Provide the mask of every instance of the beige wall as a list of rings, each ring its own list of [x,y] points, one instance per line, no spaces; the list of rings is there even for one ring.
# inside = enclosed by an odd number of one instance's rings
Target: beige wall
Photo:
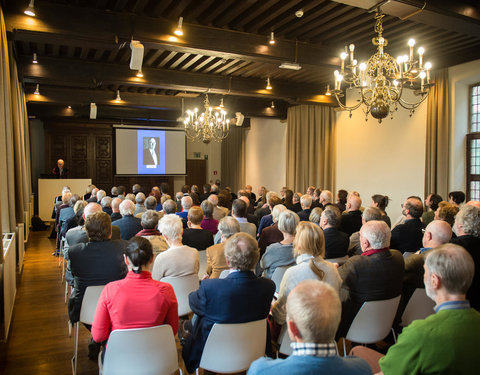
[[[267,189],[279,192],[286,182],[286,122],[282,123],[277,119],[251,118],[251,128],[246,132],[246,183],[252,186],[256,194],[258,187],[264,185]]]
[[[408,195],[418,195],[423,197],[424,185],[426,124],[426,102],[424,102],[410,118],[408,110],[400,109],[394,114],[393,120],[389,117],[380,124],[370,116],[366,123],[363,111],[359,109],[353,112],[351,119],[348,112],[339,112],[337,116],[337,158],[336,189],[357,190],[362,198],[364,207],[370,205],[371,201],[370,197],[374,194],[388,195],[391,199],[387,212],[393,221],[402,213],[400,205]],[[357,102],[349,90],[347,94],[349,104]]]

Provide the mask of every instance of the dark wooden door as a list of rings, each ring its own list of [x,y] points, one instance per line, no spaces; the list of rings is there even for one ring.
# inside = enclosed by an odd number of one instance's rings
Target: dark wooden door
[[[187,165],[186,163],[187,171],[187,175],[185,179],[185,183],[190,186],[192,185],[196,185],[199,187],[199,191],[202,191],[202,187],[206,182],[206,160],[200,159],[187,159]]]

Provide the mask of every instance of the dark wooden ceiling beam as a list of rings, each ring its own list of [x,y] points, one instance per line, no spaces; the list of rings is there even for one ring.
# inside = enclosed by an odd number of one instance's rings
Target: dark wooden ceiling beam
[[[268,31],[268,25],[271,21],[280,17],[290,11],[290,12],[294,13],[294,9],[298,7],[301,8],[302,0],[282,0],[276,5],[275,9],[269,9],[252,20],[244,25],[244,31],[248,32],[267,33],[270,31],[275,31],[272,26]]]
[[[226,58],[233,58],[277,64],[291,59],[292,53],[295,49],[295,41],[283,40],[273,47],[269,46],[264,35],[257,35],[184,23],[184,38],[174,38],[172,34],[175,24],[165,20],[78,7],[73,7],[60,4],[41,3],[36,4],[37,18],[33,24],[30,18],[24,15],[8,13],[5,17],[8,31],[17,31],[13,36],[14,40],[61,43],[68,39],[70,45],[76,45],[108,49],[116,48],[116,41],[130,41],[133,33],[135,39],[139,40],[148,48],[166,49],[173,51],[216,56]],[[315,67],[334,65],[338,63],[337,58],[329,47],[300,43],[298,46],[299,64]]]
[[[248,79],[237,77],[229,77],[218,75],[211,75],[199,73],[183,72],[165,69],[157,69],[147,68],[143,69],[144,79],[135,77],[127,65],[123,66],[114,64],[95,63],[84,61],[59,59],[43,57],[41,64],[32,64],[31,57],[23,56],[20,60],[19,70],[24,82],[39,83],[62,86],[71,86],[87,88],[94,88],[100,85],[114,84],[128,86],[172,89],[181,91],[204,92],[210,89],[210,92],[224,94],[228,92],[234,95],[283,99],[291,102],[296,101],[319,102],[327,104],[334,104],[332,98],[319,98],[318,86],[311,84],[302,84],[301,86],[284,82],[277,82],[273,91],[265,90],[265,84],[263,79]]]

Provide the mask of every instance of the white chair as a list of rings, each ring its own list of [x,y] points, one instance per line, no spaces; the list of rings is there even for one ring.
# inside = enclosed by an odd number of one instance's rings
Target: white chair
[[[287,324],[284,324],[282,327],[278,340],[278,341],[280,345],[278,352],[280,354],[287,355],[285,356],[289,356],[291,355],[293,351],[290,345],[292,342],[289,336],[288,331]]]
[[[90,286],[86,288],[82,303],[79,322],[74,323],[74,354],[71,361],[72,363],[72,369],[73,375],[76,375],[77,367],[78,343],[78,337],[79,333],[80,323],[92,325],[97,305],[101,293],[105,285],[100,286]]]
[[[276,292],[278,293],[280,289],[280,287],[281,281],[286,271],[290,266],[279,266],[281,267],[276,267],[274,272],[273,272],[271,280],[274,281],[274,282],[276,286]]]
[[[407,305],[402,315],[401,323],[404,327],[409,325],[413,320],[424,319],[430,315],[434,313],[435,302],[429,298],[426,294],[426,290],[422,288],[417,288],[414,292],[407,304]]]
[[[205,370],[221,373],[234,373],[247,370],[253,361],[265,355],[266,335],[267,326],[266,319],[261,320],[236,324],[214,324],[207,339],[202,355],[199,367]]]
[[[178,313],[179,317],[187,315],[192,311],[190,308],[188,297],[191,292],[198,290],[199,286],[199,280],[197,274],[190,275],[177,277],[166,277],[161,279],[160,281],[168,283],[172,286],[177,299],[178,305]]]
[[[206,273],[207,263],[206,249],[201,251],[198,251],[199,255],[199,264],[198,279],[200,279],[201,280]]]
[[[400,299],[400,295],[396,297],[388,300],[370,301],[364,303],[358,312],[351,325],[343,341],[344,355],[346,356],[346,350],[345,339],[362,344],[370,344],[375,343],[383,339],[392,331],[396,342],[396,338],[392,326],[398,307]]]
[[[335,258],[325,259],[325,261],[327,261],[331,263],[338,263],[339,265],[339,266],[344,264],[348,259],[348,256],[344,256],[344,257]]]
[[[219,279],[223,279],[227,277],[230,273],[230,270],[223,270],[219,276]]]
[[[121,329],[112,331],[108,340],[108,347],[105,353],[104,363],[100,352],[98,362],[100,375],[129,375],[133,374],[138,375],[169,375],[174,373],[179,370],[181,375],[182,372],[178,365],[178,361],[176,344],[172,329],[170,325],[163,325],[154,327],[134,329]]]

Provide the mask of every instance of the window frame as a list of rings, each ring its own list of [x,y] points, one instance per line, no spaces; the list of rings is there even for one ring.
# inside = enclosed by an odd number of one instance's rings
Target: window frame
[[[473,88],[477,86],[480,91],[480,82],[478,82],[469,86],[468,116],[468,133],[466,136],[466,199],[467,201],[471,200],[471,181],[480,181],[480,174],[471,174],[471,146],[472,140],[476,139],[480,139],[480,132],[472,132],[472,106],[473,92]]]

